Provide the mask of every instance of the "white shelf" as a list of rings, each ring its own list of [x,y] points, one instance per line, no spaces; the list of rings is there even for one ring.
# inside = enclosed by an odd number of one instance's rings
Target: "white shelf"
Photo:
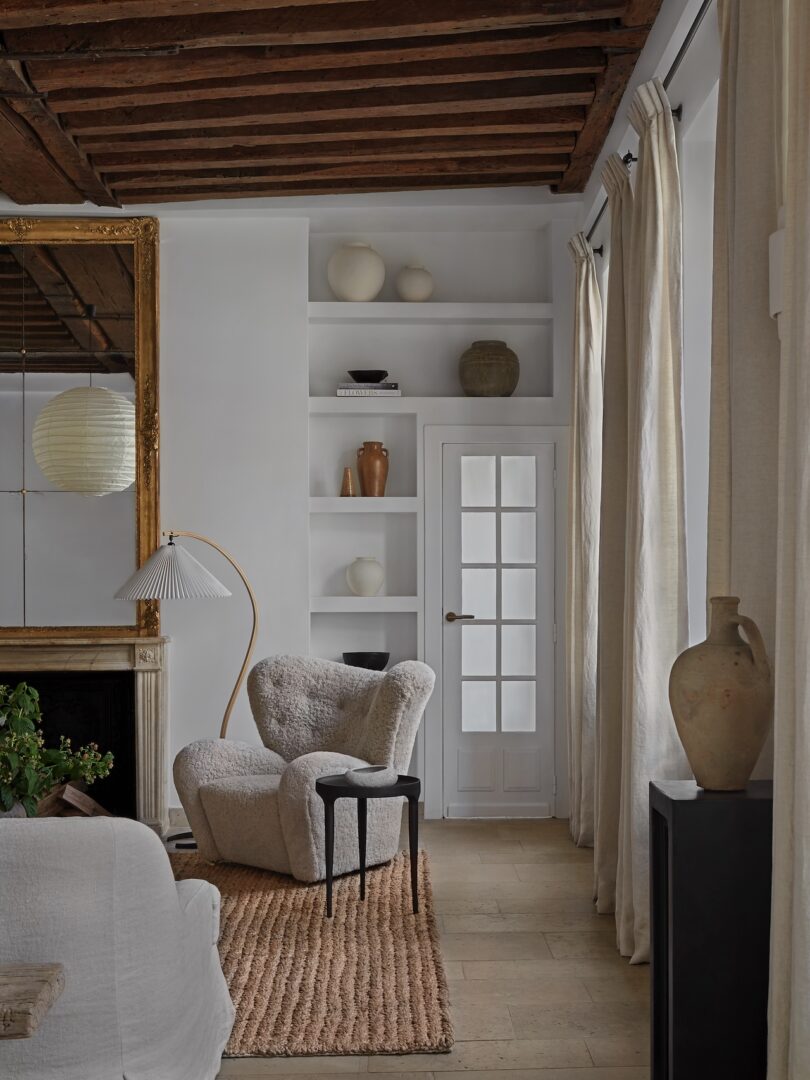
[[[551,322],[553,318],[553,305],[549,303],[438,303],[376,302],[360,303],[333,301],[309,301],[309,320],[314,323],[365,322],[416,322],[420,323],[443,322],[476,323],[532,323]]]
[[[507,412],[514,412],[517,407],[538,409],[552,401],[551,397],[533,397],[516,395],[509,398],[495,397],[470,397],[458,396],[420,396],[392,398],[339,398],[335,396],[311,396],[309,400],[309,413],[315,415],[378,415],[432,413],[439,411],[446,411],[454,416],[462,414],[468,423],[502,422],[504,407],[508,405]]]
[[[415,596],[379,596],[369,597],[347,596],[322,596],[310,598],[310,612],[315,613],[385,613],[418,612],[421,607],[419,598]]]
[[[418,509],[418,499],[414,497],[320,497],[314,496],[310,498],[309,505],[310,513],[416,513]]]

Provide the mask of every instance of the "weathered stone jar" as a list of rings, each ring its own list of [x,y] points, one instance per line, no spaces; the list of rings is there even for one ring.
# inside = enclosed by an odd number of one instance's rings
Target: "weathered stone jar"
[[[459,377],[465,396],[479,396],[508,397],[513,394],[518,384],[520,372],[520,364],[516,353],[502,341],[488,340],[480,340],[472,343],[461,356],[459,364]]]
[[[761,634],[752,619],[738,614],[739,599],[735,597],[713,597],[711,601],[711,619],[709,635],[705,641],[688,649],[677,658],[670,674],[669,696],[677,730],[698,785],[707,790],[732,791],[745,789],[770,730],[773,705],[772,673]],[[746,642],[738,632],[744,630]]]

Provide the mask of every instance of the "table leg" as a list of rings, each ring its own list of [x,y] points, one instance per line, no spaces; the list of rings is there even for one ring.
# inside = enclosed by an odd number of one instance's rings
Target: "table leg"
[[[332,918],[333,865],[334,845],[334,801],[325,799],[325,852],[326,874],[326,917]]]
[[[358,833],[360,872],[360,900],[364,902],[365,896],[366,845],[367,825],[367,798],[357,798]]]
[[[418,798],[409,796],[409,830],[410,864],[412,900],[413,914],[419,913],[418,899]]]

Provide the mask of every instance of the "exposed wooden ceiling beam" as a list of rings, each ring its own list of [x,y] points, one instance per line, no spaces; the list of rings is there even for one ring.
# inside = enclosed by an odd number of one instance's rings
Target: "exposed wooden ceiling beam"
[[[125,110],[106,110],[63,114],[64,121],[73,133],[109,134],[137,131],[187,129],[218,123],[237,126],[294,120],[297,125],[318,121],[357,118],[429,115],[434,112],[456,113],[500,111],[506,109],[533,109],[586,105],[593,100],[593,79],[586,76],[574,76],[561,79],[521,79],[419,87],[383,88],[372,91],[350,91],[328,94],[283,95],[185,103]]]
[[[568,162],[567,156],[554,158],[527,156],[505,160],[495,158],[485,158],[401,161],[348,162],[338,165],[252,168],[248,169],[218,169],[204,170],[192,175],[177,173],[150,173],[119,179],[114,182],[114,190],[123,195],[126,190],[180,186],[194,187],[249,186],[257,182],[292,183],[314,180],[326,181],[356,177],[397,178],[405,188],[412,178],[446,176],[450,181],[455,177],[481,176],[524,173],[539,177],[546,174],[561,175]]]
[[[8,31],[5,42],[10,49],[44,52],[163,48],[178,45],[185,48],[206,48],[230,45],[287,45],[395,38],[417,35],[437,35],[620,18],[627,4],[618,0],[443,0],[439,5],[433,0],[363,0],[342,4],[326,4],[255,11],[247,20],[240,12],[133,19],[107,23],[91,22],[68,26]]]
[[[30,94],[33,90],[18,63],[4,60],[0,48],[0,99],[6,94],[11,96],[0,102],[1,131],[5,135],[0,141],[0,179],[3,191],[18,203],[53,202],[75,203],[88,199],[100,205],[117,206],[117,202],[92,168],[83,152],[54,115],[40,99],[15,95]]]
[[[394,43],[383,41],[337,43],[332,45],[216,48],[186,51],[170,57],[149,58],[93,59],[82,57],[56,62],[29,61],[27,68],[38,89],[48,92],[70,88],[89,89],[95,87],[143,88],[153,84],[195,82],[205,79],[232,77],[237,70],[241,76],[297,72],[397,65],[405,63],[481,57],[496,55],[505,56],[578,48],[596,48],[612,50],[641,50],[647,37],[647,28],[622,28],[611,22],[600,21],[592,23],[447,36],[435,36],[399,39]]]
[[[554,176],[538,178],[535,185],[523,173],[514,176],[504,175],[499,177],[471,178],[454,178],[450,183],[446,177],[434,178],[422,178],[417,182],[410,183],[407,188],[396,182],[381,182],[372,184],[367,181],[349,180],[327,184],[315,183],[301,183],[293,185],[277,184],[258,184],[253,188],[234,190],[179,188],[133,190],[128,192],[128,201],[130,205],[138,203],[156,203],[260,197],[291,197],[330,194],[359,194],[373,192],[390,192],[444,189],[481,188],[510,186],[545,186],[556,181]]]
[[[635,57],[631,54],[619,54],[610,57],[605,73],[598,79],[594,101],[588,110],[585,125],[580,133],[568,167],[561,182],[555,189],[561,193],[579,192],[583,190],[590,176],[594,163],[600,152],[635,64]]]
[[[4,29],[68,25],[80,23],[173,16],[189,16],[190,0],[3,0],[2,21]],[[258,10],[343,2],[352,0],[193,0],[193,14]]]
[[[374,140],[331,143],[327,141],[294,147],[284,146],[251,148],[231,147],[222,151],[210,149],[93,154],[94,164],[105,176],[108,183],[115,183],[114,178],[134,173],[153,172],[267,165],[299,165],[382,160],[391,161],[456,157],[492,157],[532,154],[557,155],[570,152],[576,143],[573,134],[552,133],[547,134],[450,137],[428,136],[411,145],[404,141]]]
[[[238,97],[359,90],[406,86],[456,84],[469,82],[601,73],[606,65],[604,50],[592,48],[559,50],[514,56],[493,56],[363,67],[355,70],[346,68],[308,72],[281,72],[268,79],[266,75],[238,75],[226,79],[202,80],[196,82],[155,84],[140,88],[107,89],[103,88],[62,90],[49,93],[48,106],[53,112],[62,113],[84,110],[124,108],[208,100],[231,100]]]
[[[319,137],[332,142],[378,140],[421,140],[432,135],[460,136],[565,133],[580,131],[585,121],[585,107],[570,107],[532,110],[507,110],[496,112],[457,114],[436,113],[410,117],[351,117],[345,120],[319,121],[302,126],[290,121],[282,124],[261,123],[236,127],[203,127],[177,131],[110,134],[82,134],[82,144],[91,155],[100,152],[138,153],[142,151],[265,146],[308,145]]]

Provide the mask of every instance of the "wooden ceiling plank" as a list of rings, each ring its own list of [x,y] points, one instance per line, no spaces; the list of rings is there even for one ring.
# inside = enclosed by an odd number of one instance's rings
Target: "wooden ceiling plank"
[[[548,173],[560,175],[568,165],[568,157],[549,158],[526,156],[521,158],[486,158],[401,161],[347,162],[341,165],[244,169],[205,170],[195,175],[164,173],[135,176],[116,181],[113,188],[122,195],[127,189],[170,186],[236,186],[253,184],[257,181],[289,182],[354,177],[401,177],[474,175],[526,173],[540,175]]]
[[[191,171],[207,168],[270,165],[301,165],[314,162],[322,164],[383,159],[389,161],[455,157],[511,156],[529,153],[553,155],[572,152],[575,144],[574,134],[560,133],[541,134],[450,137],[425,137],[409,147],[404,141],[378,140],[337,142],[314,142],[309,145],[256,148],[238,147],[176,151],[98,154],[93,155],[94,164],[104,175],[109,184],[115,177],[144,172],[177,171]]]
[[[70,88],[89,89],[95,87],[141,88],[156,83],[178,84],[206,79],[231,77],[237,71],[243,76],[378,66],[389,67],[407,63],[522,54],[578,48],[598,48],[612,50],[641,50],[646,39],[648,28],[625,28],[603,21],[594,23],[446,36],[407,38],[392,43],[385,41],[336,43],[331,45],[221,48],[190,50],[168,57],[103,58],[99,59],[80,58],[58,61],[28,61],[27,70],[37,89],[48,92]]]
[[[120,133],[116,135],[83,133],[81,142],[91,156],[100,151],[134,153],[153,150],[184,150],[188,148],[213,148],[310,145],[319,136],[334,142],[386,139],[406,142],[436,135],[452,136],[569,133],[580,131],[585,121],[585,107],[569,107],[459,114],[439,114],[385,118],[355,117],[337,121],[319,121],[300,126],[295,123],[272,124],[264,123],[234,127],[206,127],[185,131]]]
[[[521,79],[479,83],[381,89],[372,91],[349,91],[331,94],[287,95],[185,103],[125,110],[112,110],[63,114],[64,121],[75,134],[111,134],[137,131],[187,129],[215,123],[233,125],[280,122],[293,118],[298,126],[314,121],[347,119],[354,116],[375,117],[415,116],[437,112],[473,112],[587,105],[593,100],[593,80],[585,75],[555,79]]]
[[[571,156],[570,164],[556,190],[560,193],[580,192],[584,189],[611,125],[637,59],[633,54],[619,54],[610,57],[605,73],[598,81],[595,98],[587,113],[585,126],[579,134],[575,148]]]
[[[2,21],[4,29],[35,28],[93,22],[109,22],[127,19],[137,19],[189,15],[189,0],[3,0]],[[194,15],[225,12],[265,10],[283,7],[309,6],[332,3],[346,3],[352,0],[193,0]]]
[[[34,184],[30,183],[26,171],[11,185],[16,190],[22,189],[23,197],[19,200],[4,183],[3,190],[17,202],[80,202],[86,198],[99,205],[118,206],[117,202],[92,168],[83,152],[43,101],[37,98],[9,96],[2,107],[6,118],[15,112],[31,136],[23,140],[29,145],[29,153],[39,143],[39,155],[44,162],[51,162],[51,173],[62,173],[65,183],[53,185],[53,191],[63,187],[64,197],[57,198],[52,195],[45,199],[34,196]],[[32,89],[18,63],[4,60],[0,50],[0,99],[5,95],[29,94]],[[19,132],[24,129],[17,124]]]
[[[551,51],[522,55],[517,61],[513,55],[429,61],[353,69],[321,70],[309,73],[291,72],[279,73],[271,77],[251,75],[176,84],[170,82],[138,88],[116,89],[99,88],[86,90],[78,89],[50,92],[47,106],[56,113],[100,109],[128,108],[207,100],[232,99],[236,97],[361,90],[414,85],[434,85],[510,79],[555,77],[560,75],[599,74],[604,70],[606,62],[603,50],[592,48]]]
[[[68,26],[8,31],[5,35],[7,47],[13,51],[52,52],[163,48],[175,46],[186,48],[206,48],[233,45],[289,45],[392,38],[420,35],[439,35],[621,18],[627,4],[622,0],[443,0],[439,5],[433,0],[363,0],[342,4],[326,4],[255,11],[249,18],[238,12],[133,19],[106,23],[90,22]]]
[[[512,186],[532,186],[545,187],[555,182],[555,177],[541,177],[533,184],[523,175],[479,178],[458,178],[449,183],[447,178],[423,178],[405,188],[399,183],[352,181],[322,185],[318,183],[289,185],[267,184],[239,191],[211,189],[175,189],[132,191],[128,195],[132,203],[156,203],[260,197],[292,197],[327,194],[361,194],[365,193],[431,190],[447,190]]]
[[[63,272],[86,302],[95,304],[99,313],[115,313],[121,315],[132,315],[134,311],[134,288],[132,279],[110,245],[63,245],[52,249]],[[112,349],[133,351],[134,347],[134,323],[127,320],[106,320],[100,315],[96,319]]]
[[[663,0],[629,0],[625,11],[621,17],[622,24],[627,27],[651,26],[657,16]]]
[[[51,203],[59,202],[75,204],[83,202],[83,195],[43,150],[42,144],[26,122],[4,102],[0,102],[0,189],[17,204]]]

